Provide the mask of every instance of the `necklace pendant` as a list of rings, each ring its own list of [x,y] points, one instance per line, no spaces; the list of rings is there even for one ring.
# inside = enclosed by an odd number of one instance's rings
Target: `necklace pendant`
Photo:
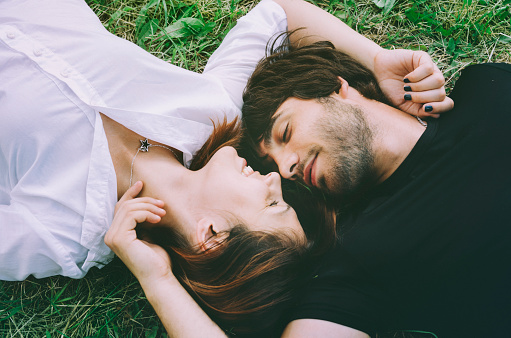
[[[146,140],[140,140],[141,144],[141,146],[139,148],[140,151],[144,152],[148,152],[149,148],[151,145],[148,141],[148,139],[144,139]]]

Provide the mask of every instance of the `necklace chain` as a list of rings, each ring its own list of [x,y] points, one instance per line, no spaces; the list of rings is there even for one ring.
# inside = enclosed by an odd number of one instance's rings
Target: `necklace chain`
[[[423,127],[427,128],[427,123],[422,120],[419,116],[414,115],[415,117],[418,121]]]
[[[140,146],[137,150],[137,151],[132,160],[130,170],[130,176],[129,187],[133,186],[132,185],[133,171],[134,162],[139,152],[148,152],[150,147],[158,147],[163,148],[168,150],[174,155],[176,159],[180,162],[179,158],[175,152],[169,147],[161,145],[151,144],[149,142],[147,138],[144,140],[140,140],[141,145]]]

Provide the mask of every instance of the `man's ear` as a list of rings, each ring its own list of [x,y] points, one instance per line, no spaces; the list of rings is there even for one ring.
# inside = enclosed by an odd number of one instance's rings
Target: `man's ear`
[[[340,87],[338,91],[333,93],[332,95],[336,95],[340,97],[338,98],[346,99],[348,96],[348,91],[349,85],[347,81],[343,78],[339,76],[336,78],[338,78],[340,85]]]
[[[223,236],[218,236],[219,229],[216,223],[212,218],[208,217],[204,217],[198,221],[197,226],[196,232],[197,236],[197,241],[202,251],[205,251],[216,245],[220,243],[221,239],[223,239]]]

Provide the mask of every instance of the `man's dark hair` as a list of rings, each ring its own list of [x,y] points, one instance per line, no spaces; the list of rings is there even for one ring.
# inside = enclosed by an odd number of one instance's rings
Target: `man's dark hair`
[[[302,99],[317,99],[328,96],[335,92],[339,92],[341,85],[337,76],[344,78],[350,86],[358,90],[364,97],[389,104],[388,100],[381,90],[373,73],[361,64],[349,56],[335,49],[332,43],[328,41],[321,41],[305,46],[295,47],[288,43],[275,48],[275,44],[268,48],[269,52],[265,58],[260,61],[248,82],[243,95],[244,104],[242,110],[244,133],[243,146],[254,149],[264,136],[268,134],[271,118],[281,104],[287,99],[291,97]]]

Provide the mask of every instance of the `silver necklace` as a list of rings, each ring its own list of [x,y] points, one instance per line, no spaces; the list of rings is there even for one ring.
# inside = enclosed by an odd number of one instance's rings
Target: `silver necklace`
[[[423,127],[427,128],[427,123],[426,123],[418,116],[414,115],[418,121]]]
[[[133,186],[132,185],[133,169],[135,159],[140,151],[144,152],[148,152],[150,147],[158,147],[166,149],[172,152],[176,159],[180,162],[179,158],[175,152],[169,147],[161,145],[151,144],[149,142],[147,138],[144,140],[140,140],[141,145],[137,150],[137,151],[132,160],[130,170],[130,178],[129,187]]]

